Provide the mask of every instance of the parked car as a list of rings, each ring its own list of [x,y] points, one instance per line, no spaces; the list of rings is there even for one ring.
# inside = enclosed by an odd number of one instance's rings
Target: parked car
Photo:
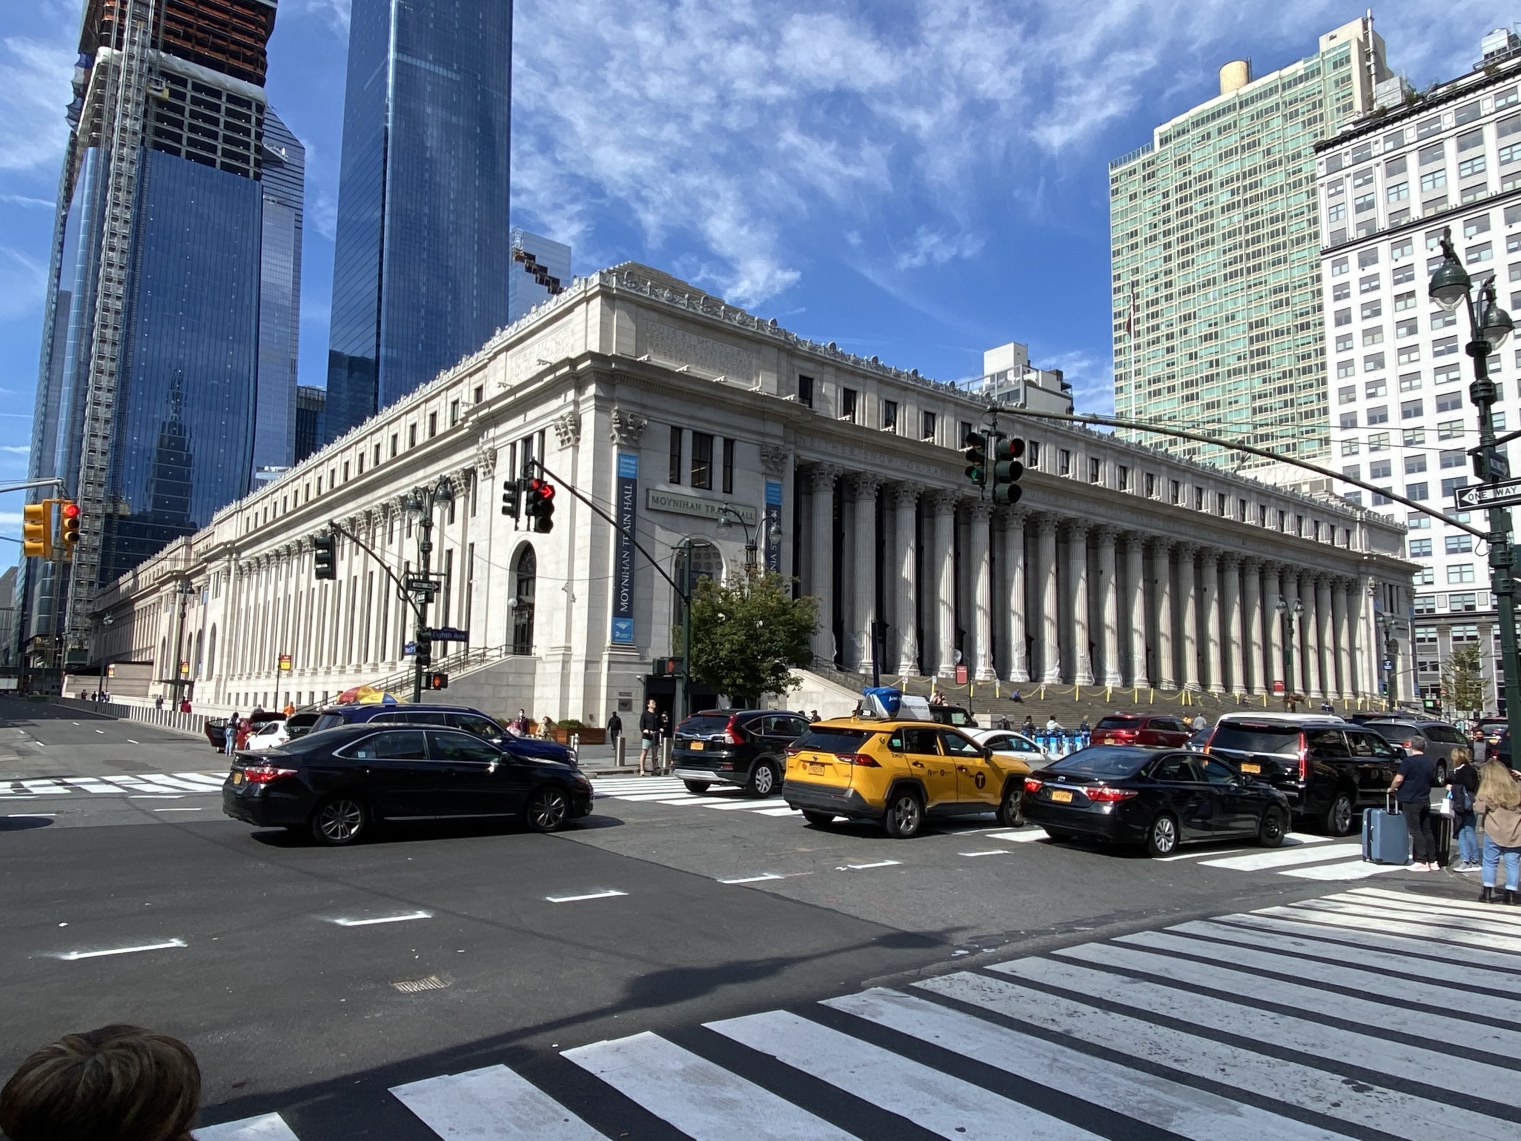
[[[276,826],[307,835],[324,845],[346,845],[362,839],[380,822],[414,819],[505,816],[518,817],[533,831],[551,832],[590,812],[594,793],[587,777],[565,762],[517,755],[465,731],[448,727],[368,722],[311,733],[270,750],[238,753],[223,787],[223,810],[228,816],[261,827]]]
[[[1366,808],[1382,806],[1402,753],[1370,727],[1354,724],[1331,715],[1227,714],[1217,720],[1206,748],[1207,755],[1226,760],[1247,776],[1285,792],[1293,815],[1338,837],[1351,833],[1357,813]]]
[[[1025,781],[1025,814],[1057,841],[1085,835],[1115,842],[1142,844],[1150,856],[1170,856],[1181,843],[1252,837],[1265,847],[1280,846],[1291,820],[1287,796],[1259,781],[1251,780],[1220,759],[1184,751],[1153,752],[1110,745],[1083,749],[1031,774]]]
[[[974,729],[978,727],[978,723],[973,713],[966,708],[954,705],[933,705],[929,706],[932,721],[937,723],[949,725],[965,729]]]
[[[1039,767],[1053,760],[1054,756],[1044,751],[1034,740],[1022,733],[1010,730],[996,729],[966,729],[964,733],[980,744],[998,754],[1013,760],[1021,760],[1033,767]]]
[[[1408,720],[1404,721],[1370,721],[1366,725],[1392,743],[1409,751],[1417,738],[1421,741],[1424,754],[1431,758],[1435,766],[1437,784],[1446,784],[1448,773],[1456,766],[1451,757],[1456,749],[1471,750],[1471,742],[1457,727],[1444,721],[1428,720]]]
[[[286,718],[285,723],[291,739],[299,738],[312,730],[320,715],[318,711],[299,711]]]
[[[1170,715],[1127,713],[1118,712],[1102,717],[1093,727],[1090,738],[1090,745],[1138,745],[1156,748],[1173,748],[1185,746],[1194,731],[1178,718]]]
[[[785,710],[704,710],[681,721],[673,735],[672,755],[673,771],[691,794],[704,794],[715,783],[739,786],[754,797],[770,797],[779,789],[785,772],[785,750],[809,730],[808,718]]]
[[[1022,824],[1023,779],[1032,766],[986,748],[962,731],[949,726],[916,721],[843,718],[816,724],[789,749],[782,795],[790,807],[801,811],[808,824],[825,825],[837,817],[880,822],[890,837],[907,838],[918,834],[927,819],[995,812],[1002,824],[1012,827]]]
[[[520,756],[546,759],[573,765],[577,764],[576,751],[558,743],[515,735],[487,714],[469,707],[438,704],[349,703],[324,708],[311,727],[311,732],[319,732],[338,726],[376,722],[393,724],[444,725],[464,730]]]
[[[261,751],[283,745],[292,738],[285,721],[267,721],[250,731],[243,748],[248,751]]]
[[[203,724],[203,731],[208,741],[217,752],[223,752],[227,718],[208,718]],[[248,720],[252,729],[257,729],[272,722],[284,720],[284,714],[278,711],[261,711],[257,713],[244,715],[244,719]]]

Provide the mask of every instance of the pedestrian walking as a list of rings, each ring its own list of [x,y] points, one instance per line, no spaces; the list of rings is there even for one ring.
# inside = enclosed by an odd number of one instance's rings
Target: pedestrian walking
[[[1395,796],[1401,812],[1405,818],[1411,842],[1412,871],[1433,871],[1437,869],[1435,861],[1435,841],[1430,816],[1430,794],[1435,781],[1435,768],[1431,759],[1425,755],[1423,741],[1417,736],[1412,741],[1389,789]]]
[[[660,717],[656,710],[656,702],[651,698],[647,703],[645,712],[641,714],[639,724],[641,740],[639,763],[640,775],[645,775],[647,761],[650,761],[652,749],[655,755],[651,767],[652,772],[659,764],[657,739],[660,731]]]
[[[518,714],[511,724],[511,728],[520,736],[527,736],[529,728],[529,722],[525,710],[521,707]]]
[[[61,1141],[85,1137],[97,1141],[187,1141],[201,1100],[201,1073],[191,1050],[180,1040],[130,1025],[113,1025],[67,1036],[29,1055],[0,1091],[0,1131],[13,1141]]]
[[[1454,766],[1450,774],[1448,799],[1451,807],[1453,832],[1458,843],[1459,859],[1450,869],[1457,872],[1475,872],[1480,870],[1480,850],[1476,830],[1477,816],[1474,806],[1479,786],[1479,771],[1472,762],[1469,750],[1460,748],[1452,750],[1451,762]]]
[[[1503,903],[1510,905],[1518,904],[1517,894],[1521,889],[1521,786],[1507,765],[1489,761],[1481,769],[1475,810],[1484,820],[1484,839],[1480,902],[1493,903],[1499,864],[1504,861],[1506,873]]]
[[[239,720],[238,712],[234,711],[229,716],[224,725],[224,754],[231,755],[236,749]]]
[[[613,749],[616,757],[618,740],[622,733],[622,721],[616,709],[611,712],[607,725],[607,731],[609,742]]]
[[[155,710],[162,710],[164,705],[164,699],[162,694],[155,696]]]

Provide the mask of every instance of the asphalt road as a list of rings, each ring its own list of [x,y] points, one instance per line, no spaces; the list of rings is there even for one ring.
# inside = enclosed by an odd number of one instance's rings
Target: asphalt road
[[[226,1120],[298,1104],[314,1115],[357,1091],[500,1063],[527,1074],[551,1051],[852,993],[871,983],[930,974],[1133,930],[1324,894],[1346,882],[1295,877],[1296,866],[1337,867],[1335,842],[1317,839],[1274,868],[1258,867],[1252,848],[1200,849],[1169,861],[1010,836],[989,818],[896,842],[865,826],[806,827],[796,815],[769,814],[735,794],[694,801],[666,783],[618,777],[601,783],[594,816],[563,834],[543,837],[500,826],[441,825],[401,828],[351,850],[317,849],[222,817],[214,782],[220,756],[193,737],[0,698],[0,872],[6,921],[0,932],[0,998],[7,1019],[0,1074],[8,1074],[29,1050],[63,1033],[116,1021],[138,1022],[186,1038],[204,1067],[207,1120]],[[1419,878],[1398,872],[1377,877],[1380,887]],[[405,1119],[383,1134],[408,1137]]]

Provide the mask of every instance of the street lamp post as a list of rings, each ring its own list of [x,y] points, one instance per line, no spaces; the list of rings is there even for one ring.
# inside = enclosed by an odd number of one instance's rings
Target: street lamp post
[[[431,648],[428,654],[429,661],[425,663],[422,647],[432,645],[431,632],[427,620],[427,611],[435,590],[430,577],[430,563],[433,546],[431,537],[434,510],[437,506],[453,503],[453,491],[447,477],[441,477],[432,488],[419,488],[409,492],[404,502],[405,510],[419,525],[419,558],[421,582],[415,592],[417,597],[416,620],[414,639],[414,679],[413,702],[421,702],[425,668],[431,661]]]
[[[101,656],[100,667],[100,679],[98,692],[106,692],[106,683],[108,672],[106,641],[109,628],[114,621],[114,617],[110,614],[105,614],[100,617],[101,634],[100,652]]]
[[[1397,641],[1393,625],[1386,614],[1380,623],[1383,636],[1382,647],[1383,656],[1382,671],[1384,677],[1385,703],[1386,710],[1393,710],[1395,706],[1394,682],[1395,678],[1395,656],[1397,649]]]
[[[1294,676],[1292,651],[1295,634],[1296,620],[1302,617],[1304,610],[1302,601],[1296,598],[1291,606],[1281,594],[1275,605],[1280,618],[1283,642],[1282,663],[1285,690],[1284,694],[1285,706],[1288,707],[1294,690]]]
[[[1466,311],[1472,335],[1465,352],[1473,359],[1474,377],[1469,393],[1479,418],[1478,477],[1491,484],[1500,482],[1508,472],[1498,461],[1492,409],[1497,397],[1496,387],[1489,377],[1488,356],[1499,349],[1514,328],[1510,315],[1497,305],[1493,274],[1484,282],[1475,298],[1470,277],[1454,252],[1450,226],[1445,229],[1441,243],[1444,259],[1430,279],[1429,294],[1448,313],[1462,306]],[[1504,675],[1505,712],[1511,742],[1521,741],[1521,668],[1518,663],[1513,555],[1507,508],[1492,505],[1488,511],[1488,535],[1491,586],[1499,622]]]

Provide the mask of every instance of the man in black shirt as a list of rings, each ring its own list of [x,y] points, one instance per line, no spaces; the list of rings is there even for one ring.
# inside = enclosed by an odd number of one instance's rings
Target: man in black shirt
[[[1435,781],[1435,765],[1424,753],[1424,742],[1419,736],[1411,741],[1389,790],[1393,793],[1405,818],[1410,837],[1413,864],[1412,871],[1437,871],[1435,859],[1435,842],[1430,817],[1430,794]]]
[[[660,718],[656,710],[656,702],[651,698],[647,703],[646,710],[641,714],[639,724],[641,739],[639,767],[642,776],[646,771],[646,761],[650,762],[649,772],[653,773],[658,771],[660,765],[658,740],[660,727]]]

